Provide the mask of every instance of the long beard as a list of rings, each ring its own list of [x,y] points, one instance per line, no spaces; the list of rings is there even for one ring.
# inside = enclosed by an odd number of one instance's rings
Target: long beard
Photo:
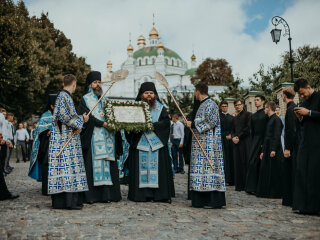
[[[102,91],[101,87],[100,89],[93,89],[94,94],[97,96],[101,96],[102,92]]]
[[[143,97],[142,101],[144,101],[148,103],[151,109],[152,108],[155,106],[156,98],[154,98],[150,100],[144,99]]]

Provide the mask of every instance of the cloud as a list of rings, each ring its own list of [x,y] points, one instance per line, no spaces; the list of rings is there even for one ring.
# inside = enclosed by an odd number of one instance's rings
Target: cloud
[[[226,1],[220,0],[179,0],[175,1],[165,0],[142,0],[136,1],[122,0],[118,1],[108,0],[97,0],[93,1],[79,0],[37,0],[25,2],[31,14],[39,16],[42,12],[49,12],[49,17],[58,29],[62,30],[72,42],[74,51],[77,55],[85,57],[94,70],[98,70],[105,74],[106,70],[106,62],[110,59],[113,63],[114,69],[118,69],[127,57],[126,49],[129,43],[129,32],[131,32],[133,44],[136,50],[136,40],[141,33],[147,38],[152,25],[152,14],[155,14],[155,25],[165,46],[175,51],[185,60],[189,63],[193,45],[198,62],[207,57],[218,58],[224,58],[233,66],[233,71],[246,80],[256,71],[262,62],[267,66],[278,63],[283,52],[288,50],[288,42],[286,38],[282,37],[281,41],[276,45],[271,41],[270,32],[272,28],[271,24],[262,32],[253,37],[244,32],[247,23],[253,20],[246,15],[243,5],[248,4],[248,0],[230,0]],[[282,16],[286,19],[290,26],[293,40],[292,41],[293,47],[296,48],[305,44],[319,45],[320,39],[320,17],[318,13],[320,6],[320,1],[314,0],[297,0],[287,8]],[[255,18],[260,20],[258,13]]]

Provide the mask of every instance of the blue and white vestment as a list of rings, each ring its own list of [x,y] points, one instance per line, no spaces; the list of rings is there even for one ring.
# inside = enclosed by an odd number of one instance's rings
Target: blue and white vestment
[[[48,164],[49,162],[48,173],[48,194],[55,194],[65,192],[77,192],[88,191],[88,188],[86,174],[84,163],[80,138],[79,134],[72,137],[70,142],[59,157],[57,157],[60,150],[70,137],[75,129],[82,129],[83,123],[84,123],[83,116],[79,116],[76,112],[71,95],[66,91],[62,89],[57,98],[55,104],[53,116],[51,137],[50,138]]]
[[[211,167],[194,137],[192,139],[192,143],[190,167],[190,190],[200,192],[219,191],[223,192],[226,190],[225,183],[223,152],[221,138],[221,130],[219,112],[217,104],[209,98],[201,104],[196,114],[194,122],[195,126],[194,132],[198,138],[209,158],[209,159],[214,167],[213,171]]]

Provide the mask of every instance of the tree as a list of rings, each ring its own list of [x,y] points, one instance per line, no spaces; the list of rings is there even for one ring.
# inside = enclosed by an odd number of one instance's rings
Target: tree
[[[239,76],[236,76],[236,79],[231,82],[228,86],[226,90],[223,92],[218,94],[218,95],[221,100],[223,100],[226,98],[242,98],[247,92],[247,90],[240,86],[243,82],[243,78],[242,80]]]
[[[188,115],[193,109],[194,96],[193,92],[181,92],[183,93],[179,93],[175,98],[181,109],[184,114]],[[172,99],[168,92],[165,99],[164,97],[162,100],[162,101],[165,106],[166,106],[168,113],[172,115],[172,114],[177,113],[180,115],[180,113]]]
[[[192,78],[191,77],[191,81],[194,85],[200,80],[204,81],[206,84],[211,85],[226,85],[230,84],[233,80],[232,69],[228,62],[224,59],[216,59],[208,58],[204,61],[203,61],[197,69],[196,74],[197,75]]]
[[[39,18],[30,16],[22,0],[15,5],[12,0],[0,0],[0,27],[1,31],[0,40],[0,52],[2,57],[0,59],[0,104],[8,110],[12,112],[17,116],[20,121],[28,119],[33,114],[40,114],[43,110],[46,104],[49,93],[57,93],[62,87],[62,80],[64,75],[71,73],[77,77],[78,83],[78,88],[74,95],[76,101],[79,100],[82,93],[86,75],[90,70],[90,66],[85,62],[85,58],[77,57],[72,51],[72,45],[70,40],[59,30],[54,28],[53,24],[49,19],[47,14],[42,14]]]
[[[290,53],[286,52],[281,56],[281,60],[279,65],[269,67],[265,70],[264,64],[261,64],[259,70],[253,74],[253,78],[249,79],[251,87],[251,90],[259,90],[264,92],[267,100],[272,100],[276,101],[276,97],[275,90],[281,83],[286,82],[291,82],[291,77],[289,59],[289,54]],[[320,47],[310,47],[309,45],[305,45],[293,51],[293,57],[295,61],[294,66],[294,79],[302,77],[307,79],[314,88],[318,90],[320,89]]]

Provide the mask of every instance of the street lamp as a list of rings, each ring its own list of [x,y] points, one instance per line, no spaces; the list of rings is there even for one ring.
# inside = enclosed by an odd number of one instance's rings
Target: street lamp
[[[291,72],[291,82],[293,82],[293,65],[294,61],[292,55],[291,41],[292,39],[290,33],[290,29],[288,24],[283,18],[279,16],[276,16],[271,19],[271,23],[275,26],[275,29],[274,29],[270,32],[272,37],[273,42],[277,43],[276,44],[280,41],[281,33],[281,29],[276,29],[277,25],[281,24],[284,26],[285,32],[283,35],[284,36],[289,36],[288,41],[289,39],[289,56],[290,54],[289,60]]]

